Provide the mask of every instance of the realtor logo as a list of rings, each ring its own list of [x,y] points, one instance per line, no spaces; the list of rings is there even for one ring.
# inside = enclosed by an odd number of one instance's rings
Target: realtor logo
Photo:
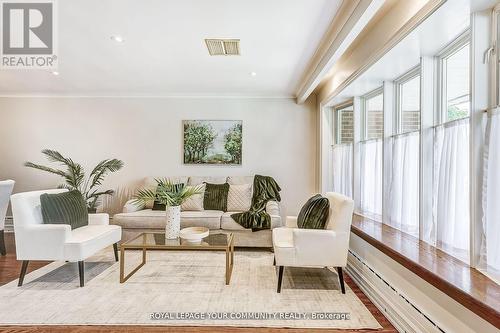
[[[54,1],[27,2],[13,1],[1,1],[2,34],[2,53],[1,66],[3,69],[10,68],[21,69],[34,68],[38,69],[43,68],[48,68],[52,69],[56,67],[57,57],[54,52],[55,48],[55,28]]]

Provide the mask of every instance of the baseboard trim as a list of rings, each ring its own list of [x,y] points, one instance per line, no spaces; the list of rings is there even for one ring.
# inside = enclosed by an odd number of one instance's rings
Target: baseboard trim
[[[399,292],[374,270],[358,255],[350,250],[346,270],[349,275],[362,291],[383,314],[399,332],[412,333],[445,333],[447,332],[438,326],[426,315],[420,310],[407,298],[403,294]]]

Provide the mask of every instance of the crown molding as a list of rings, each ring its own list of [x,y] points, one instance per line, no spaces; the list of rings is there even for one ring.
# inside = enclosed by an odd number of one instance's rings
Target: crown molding
[[[109,94],[111,95],[103,94],[102,95],[96,94],[39,94],[35,93],[27,94],[4,94],[0,93],[0,98],[114,98],[118,99],[123,98],[152,99],[290,99],[295,100],[297,96],[291,95],[211,95],[197,94],[171,95],[167,94],[163,95],[153,95],[131,94]]]
[[[298,103],[303,103],[319,84],[334,64],[342,55],[348,47],[356,38],[385,2],[385,0],[344,0],[332,21],[327,31],[323,37],[300,81],[296,94]]]
[[[448,0],[429,0],[414,16],[398,29],[396,33],[378,50],[374,50],[369,57],[367,57],[365,62],[360,66],[331,92],[326,97],[321,100],[324,105],[330,105],[331,101],[348,86],[380,59],[395,46],[400,42],[412,31],[446,2]]]

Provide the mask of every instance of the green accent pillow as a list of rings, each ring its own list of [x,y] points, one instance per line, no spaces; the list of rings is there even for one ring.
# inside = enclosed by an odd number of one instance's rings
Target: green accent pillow
[[[228,183],[220,184],[215,184],[205,183],[206,185],[204,196],[204,200],[203,205],[205,210],[215,210],[227,212],[227,203],[228,193],[230,185]]]
[[[327,223],[329,212],[330,205],[328,199],[318,194],[309,199],[304,205],[301,210],[298,216],[297,221],[297,225],[299,228],[310,229],[325,229]]]
[[[86,202],[81,193],[77,190],[72,190],[72,191],[53,194],[44,193],[40,197],[41,209],[43,221],[44,224],[69,224],[73,230],[74,229],[88,225],[88,214]]]
[[[152,210],[161,210],[165,211],[166,209],[166,205],[162,204],[157,200],[155,200],[153,204]],[[172,184],[173,189],[170,191],[177,192],[178,192],[182,190],[185,185],[182,183]]]

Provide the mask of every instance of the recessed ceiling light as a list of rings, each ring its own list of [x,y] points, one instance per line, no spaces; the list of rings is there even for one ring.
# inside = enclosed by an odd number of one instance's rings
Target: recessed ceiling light
[[[124,41],[123,37],[122,37],[118,35],[113,35],[115,36],[111,36],[111,39],[118,43],[120,43],[124,42]]]
[[[251,76],[255,76],[258,74],[255,72],[251,72],[250,74]]]
[[[60,75],[59,74],[59,72],[57,71],[52,71],[51,73],[56,76]]]

